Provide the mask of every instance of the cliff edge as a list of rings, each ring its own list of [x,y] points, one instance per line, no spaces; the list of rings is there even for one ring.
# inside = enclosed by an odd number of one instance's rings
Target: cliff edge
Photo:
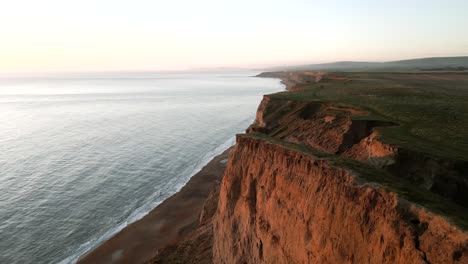
[[[468,73],[340,73],[282,72],[266,74],[262,76],[283,78],[291,91],[265,96],[260,105],[254,122],[245,133],[237,136],[237,143],[230,153],[226,170],[220,186],[209,196],[206,208],[217,208],[205,214],[196,232],[179,243],[165,249],[150,263],[468,263],[468,152],[467,123]],[[202,245],[204,254],[210,254],[210,259],[195,259],[201,246],[196,245]],[[202,234],[205,243],[197,243]],[[175,256],[186,256],[173,261]]]

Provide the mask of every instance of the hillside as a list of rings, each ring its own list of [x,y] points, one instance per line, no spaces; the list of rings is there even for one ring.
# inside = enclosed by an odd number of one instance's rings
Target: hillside
[[[289,71],[336,71],[393,71],[438,70],[442,71],[451,70],[451,71],[455,70],[459,71],[468,70],[468,56],[461,56],[457,57],[437,57],[416,59],[382,62],[370,62],[348,61],[344,61],[328,63],[299,65],[293,66],[282,66],[266,69],[272,71],[286,70]]]

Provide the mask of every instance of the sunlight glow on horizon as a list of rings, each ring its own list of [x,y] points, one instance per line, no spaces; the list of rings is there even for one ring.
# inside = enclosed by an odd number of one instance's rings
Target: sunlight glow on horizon
[[[17,0],[0,4],[0,72],[68,71],[157,70],[179,70],[193,68],[226,67],[265,67],[279,65],[328,62],[345,60],[366,61],[383,61],[424,57],[468,55],[468,35],[465,31],[468,26],[468,2],[459,0],[439,1],[370,1],[314,1],[310,0],[270,1],[225,1],[205,0],[193,1],[105,0],[98,1]]]

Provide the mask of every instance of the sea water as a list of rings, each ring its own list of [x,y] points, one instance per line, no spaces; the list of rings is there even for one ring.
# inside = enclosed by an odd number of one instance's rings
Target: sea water
[[[0,263],[73,263],[83,254],[145,214],[179,189],[213,157],[233,144],[235,134],[243,131],[253,121],[256,109],[263,95],[284,89],[278,80],[252,77],[257,73],[244,71],[224,72],[128,73],[90,73],[0,76]]]

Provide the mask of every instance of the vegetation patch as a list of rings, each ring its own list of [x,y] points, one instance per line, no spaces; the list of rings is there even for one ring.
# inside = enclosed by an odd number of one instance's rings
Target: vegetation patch
[[[366,111],[370,114],[366,116],[354,116],[353,119],[379,120],[392,122],[402,125],[393,127],[386,127],[379,129],[382,136],[381,140],[386,143],[417,152],[426,153],[437,158],[446,158],[454,160],[468,161],[468,73],[421,72],[401,73],[387,73],[371,72],[369,73],[331,73],[325,76],[320,82],[306,83],[300,84],[297,91],[284,92],[268,95],[273,99],[311,102],[312,101],[330,102],[337,105],[358,108]]]

